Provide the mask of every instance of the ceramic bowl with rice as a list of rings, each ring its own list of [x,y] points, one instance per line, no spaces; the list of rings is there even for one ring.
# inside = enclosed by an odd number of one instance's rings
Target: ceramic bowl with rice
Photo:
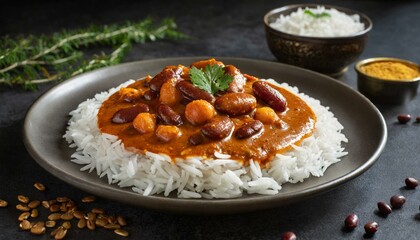
[[[372,28],[372,22],[365,14],[349,9],[336,6],[311,4],[299,4],[295,5],[290,5],[271,10],[264,16],[264,20],[267,42],[271,51],[280,62],[305,68],[332,76],[338,76],[342,74],[347,70],[347,66],[355,61],[362,53],[367,42],[369,32]]]

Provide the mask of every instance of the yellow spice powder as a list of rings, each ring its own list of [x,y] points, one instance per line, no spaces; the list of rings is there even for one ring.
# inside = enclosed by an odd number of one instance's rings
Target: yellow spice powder
[[[360,67],[361,71],[370,76],[384,79],[393,80],[410,80],[416,78],[420,76],[420,74],[418,70],[405,64],[398,62],[386,61],[381,62],[377,62],[364,65]]]

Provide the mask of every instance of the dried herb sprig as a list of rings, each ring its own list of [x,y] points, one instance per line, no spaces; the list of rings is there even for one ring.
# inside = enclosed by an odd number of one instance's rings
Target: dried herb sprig
[[[89,71],[103,67],[119,64],[133,43],[143,43],[147,41],[155,41],[161,39],[184,39],[188,37],[179,31],[175,23],[172,19],[166,19],[156,26],[149,17],[145,20],[135,23],[128,22],[124,24],[115,24],[101,27],[93,26],[88,28],[57,33],[50,36],[45,35],[39,36],[18,36],[13,38],[7,36],[0,39],[0,81],[0,85],[5,84],[11,86],[18,85],[28,89],[35,89],[38,84],[53,81],[59,81]],[[100,54],[87,57],[83,51],[92,46],[104,46],[113,48],[112,52],[107,54],[103,52]]]

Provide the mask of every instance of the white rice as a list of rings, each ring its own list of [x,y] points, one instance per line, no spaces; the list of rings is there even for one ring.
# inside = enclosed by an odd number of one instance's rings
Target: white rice
[[[280,31],[296,35],[318,37],[333,37],[348,36],[364,30],[364,24],[360,22],[360,17],[358,14],[348,15],[333,8],[327,9],[323,6],[319,6],[316,8],[304,8],[306,9],[299,8],[297,11],[293,12],[289,15],[280,15],[276,21],[270,24],[271,27]],[[330,16],[321,17],[317,18],[305,13],[305,10],[309,10],[315,14],[328,13]]]
[[[166,155],[148,152],[144,155],[136,154],[125,150],[123,145],[117,137],[112,135],[101,133],[97,126],[97,113],[102,103],[117,90],[134,82],[130,80],[116,88],[97,94],[92,98],[81,103],[78,108],[70,113],[71,117],[64,137],[72,148],[76,149],[71,161],[78,164],[84,165],[80,171],[95,171],[100,178],[106,176],[109,184],[117,184],[121,187],[130,187],[133,191],[146,196],[148,195],[161,194],[168,196],[173,193],[180,198],[234,198],[242,196],[244,193],[273,195],[279,193],[282,184],[287,182],[294,183],[301,182],[310,176],[321,177],[329,166],[339,161],[341,157],[347,154],[340,143],[348,141],[341,131],[343,127],[334,116],[327,107],[322,106],[318,100],[298,92],[298,88],[289,86],[285,82],[281,86],[299,95],[315,112],[317,119],[313,135],[303,140],[299,146],[293,146],[293,150],[282,154],[277,154],[267,167],[262,169],[258,163],[251,160],[249,166],[244,166],[226,154],[218,152],[214,154],[214,159],[204,159],[200,157],[190,157],[186,159],[177,159],[173,161]],[[270,79],[271,83],[277,83]]]

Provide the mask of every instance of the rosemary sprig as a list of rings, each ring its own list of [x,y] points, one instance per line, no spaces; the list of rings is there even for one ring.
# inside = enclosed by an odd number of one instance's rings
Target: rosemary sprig
[[[11,86],[19,85],[25,88],[36,89],[37,84],[54,81],[59,81],[89,71],[103,67],[114,65],[120,63],[125,55],[131,47],[133,43],[143,43],[147,41],[154,41],[162,39],[184,39],[188,37],[177,30],[175,22],[171,19],[166,19],[157,26],[155,26],[150,18],[144,20],[136,23],[115,24],[101,27],[92,26],[88,28],[70,31],[64,31],[48,36],[44,35],[40,36],[19,36],[12,38],[7,36],[0,39],[0,81],[0,85],[5,84]],[[107,46],[113,49],[109,54],[103,53],[91,56],[88,56],[82,51],[91,46]]]

